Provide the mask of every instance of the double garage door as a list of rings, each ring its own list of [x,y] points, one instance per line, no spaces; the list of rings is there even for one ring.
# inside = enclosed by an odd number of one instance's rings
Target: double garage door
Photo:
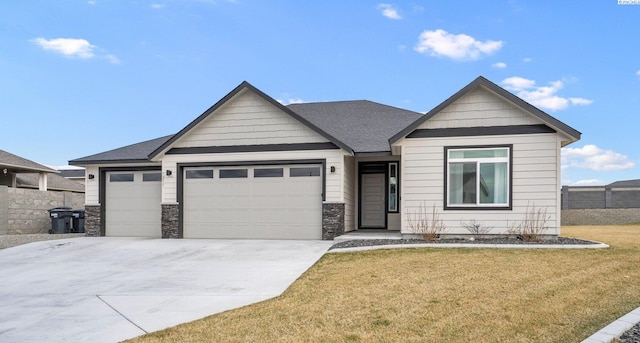
[[[183,238],[234,238],[257,239],[320,239],[322,216],[322,165],[274,165],[267,166],[192,167],[184,168],[182,198]],[[162,176],[160,171],[115,171],[106,173],[105,206],[105,234],[110,236],[161,237],[161,200]]]
[[[322,205],[322,169],[320,165],[280,165],[262,166],[189,167],[184,169],[183,178],[183,228],[184,238],[234,238],[257,239],[321,239]]]

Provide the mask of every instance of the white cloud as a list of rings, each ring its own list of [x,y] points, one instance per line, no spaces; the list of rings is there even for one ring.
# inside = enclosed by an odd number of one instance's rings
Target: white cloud
[[[112,54],[106,54],[104,57],[108,62],[113,64],[117,64],[121,63],[121,62],[118,57]]]
[[[441,29],[433,31],[424,31],[420,34],[418,43],[414,48],[415,51],[422,54],[427,54],[431,56],[441,56],[450,58],[456,60],[476,60],[482,57],[482,55],[491,55],[503,47],[504,42],[488,40],[483,42],[477,40],[469,35],[463,34],[453,34]]]
[[[493,66],[491,67],[499,69],[503,69],[507,67],[507,64],[503,62],[498,62],[491,65]]]
[[[283,105],[295,104],[304,103],[305,101],[299,98],[290,98],[286,99],[276,99],[277,101]]]
[[[537,86],[535,80],[531,80],[516,76],[503,80],[502,83],[506,89],[515,92],[519,97],[535,106],[551,110],[559,110],[567,108],[570,105],[587,105],[592,104],[593,100],[575,97],[565,98],[557,95],[557,92],[564,87],[564,82],[560,80],[550,82],[548,86]]]
[[[100,49],[85,39],[67,38],[59,38],[47,40],[47,39],[40,37],[30,40],[35,44],[41,47],[45,50],[57,53],[69,58],[92,59],[90,58],[98,57],[106,60],[110,63],[117,64],[121,61],[113,54],[104,53],[104,50]],[[96,50],[103,51],[96,57]]]
[[[84,39],[64,38],[60,38],[48,40],[40,37],[32,40],[32,42],[38,45],[44,49],[59,53],[67,57],[75,57],[83,59],[88,59],[94,57],[93,49],[96,47]]]
[[[86,2],[90,5],[95,5],[96,3],[96,1],[92,0],[90,0]]]
[[[574,182],[570,182],[569,185],[574,186],[598,186],[607,184],[607,182],[602,180],[596,179],[587,179],[585,180],[581,180]]]
[[[604,150],[594,145],[586,145],[581,148],[562,148],[562,167],[567,168],[571,167],[596,170],[597,171],[607,171],[631,169],[635,166],[635,163],[626,156],[610,150]]]
[[[161,9],[166,7],[166,4],[162,3],[153,3],[155,4],[150,4],[151,8],[156,9]]]
[[[640,77],[640,71],[639,69],[636,73],[636,75]]]
[[[394,5],[382,3],[377,6],[378,11],[379,10],[380,10],[382,15],[390,19],[400,20],[402,18],[398,12]]]
[[[533,60],[533,59],[529,57],[527,57],[522,60],[522,61],[526,63],[534,61]]]

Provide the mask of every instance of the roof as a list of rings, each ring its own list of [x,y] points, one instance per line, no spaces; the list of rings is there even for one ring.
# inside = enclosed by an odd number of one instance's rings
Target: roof
[[[640,179],[636,179],[634,180],[627,180],[617,181],[607,185],[609,187],[640,187]]]
[[[175,135],[149,154],[149,159],[152,159],[164,151],[168,150],[171,145],[201,122],[235,96],[246,89],[250,90],[270,103],[295,119],[301,122],[331,142],[343,149],[349,151],[350,148],[327,132],[323,130],[280,103],[255,87],[246,81],[243,81],[242,83],[193,121]]]
[[[55,173],[59,173],[53,169],[16,155],[10,153],[0,149],[0,169],[8,169],[9,172],[19,173],[30,172],[38,172]]]
[[[70,180],[56,174],[49,174],[47,177],[47,190],[52,190],[78,192],[84,193],[85,187],[83,184],[76,181]],[[21,173],[16,175],[17,186],[23,188],[32,188],[39,189],[39,173]]]
[[[170,135],[158,138],[131,145],[101,153],[68,161],[70,165],[78,165],[97,164],[113,162],[114,163],[149,163],[149,154],[155,150],[170,139],[174,135]]]
[[[420,118],[423,114],[365,100],[353,101],[325,102],[292,104],[287,107],[318,127],[327,132],[345,144],[355,153],[367,153],[386,152],[390,151],[389,139],[408,125]]]
[[[307,103],[283,105],[245,81],[208,109],[176,134],[162,137],[70,161],[71,165],[82,165],[112,163],[148,163],[154,158],[170,149],[171,145],[235,96],[246,90],[252,91],[279,109],[302,123],[345,151],[355,154],[390,154],[391,144],[411,133],[420,125],[469,92],[479,87],[483,87],[538,118],[548,126],[567,135],[572,142],[581,138],[579,132],[528,103],[497,85],[480,76],[425,115],[415,112],[365,100]]]
[[[60,174],[59,175],[66,178],[84,178],[85,176],[85,169],[59,169]]]
[[[488,90],[494,93],[541,120],[552,128],[565,134],[571,138],[572,142],[580,139],[581,133],[525,101],[501,87],[481,76],[480,76],[466,86],[410,125],[409,125],[390,139],[390,144],[395,142],[412,132],[422,124],[434,116],[460,98],[471,91],[479,87],[483,87]]]

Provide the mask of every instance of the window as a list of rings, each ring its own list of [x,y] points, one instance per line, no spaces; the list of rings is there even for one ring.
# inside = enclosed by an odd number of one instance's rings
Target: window
[[[132,173],[120,173],[116,174],[110,174],[109,178],[110,182],[133,182],[134,180],[134,174]]]
[[[221,169],[219,173],[220,173],[220,178],[247,178],[248,172],[247,174],[247,169]]]
[[[320,168],[318,167],[299,167],[295,168],[294,167],[290,168],[290,177],[296,177],[315,176],[320,176]]]
[[[458,208],[481,207],[509,207],[510,201],[510,163],[511,147],[495,147],[493,148],[446,148],[447,168],[447,206]]]
[[[162,180],[162,176],[160,172],[156,172],[152,173],[143,173],[143,182],[149,182],[160,181]]]
[[[259,168],[261,169],[256,168],[255,170],[254,168],[254,178],[276,177],[283,177],[283,168]]]
[[[398,163],[389,163],[388,168],[388,211],[391,212],[398,212]]]
[[[206,170],[186,170],[186,179],[212,179],[213,177],[213,171],[212,169],[208,169]]]

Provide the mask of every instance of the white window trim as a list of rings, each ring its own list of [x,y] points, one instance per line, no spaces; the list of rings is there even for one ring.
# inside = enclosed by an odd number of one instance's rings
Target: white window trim
[[[483,209],[487,208],[506,209],[511,208],[511,175],[512,161],[511,156],[512,146],[476,147],[470,146],[468,147],[447,147],[445,156],[446,176],[445,194],[446,198],[446,209]],[[505,203],[480,203],[480,183],[478,178],[476,184],[476,204],[451,204],[450,199],[450,189],[451,185],[450,170],[451,163],[472,163],[476,162],[476,173],[479,173],[481,163],[507,163],[507,182],[506,186],[507,192]],[[480,158],[450,158],[450,153],[457,151],[482,151],[485,150],[507,150],[507,157]]]

